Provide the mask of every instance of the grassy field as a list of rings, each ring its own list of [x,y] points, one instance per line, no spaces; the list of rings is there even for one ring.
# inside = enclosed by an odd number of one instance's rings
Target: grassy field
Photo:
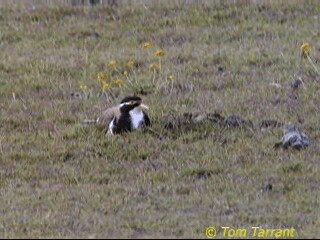
[[[320,172],[319,168],[320,108],[320,77],[308,60],[300,55],[300,45],[306,41],[312,45],[310,55],[316,66],[320,69],[320,6],[318,1],[263,1],[256,5],[242,1],[193,3],[156,1],[144,4],[140,0],[127,5],[86,7],[58,6],[19,7],[7,4],[0,8],[0,238],[110,237],[205,238],[206,227],[215,226],[221,238],[221,226],[250,229],[255,226],[266,228],[296,228],[296,238],[320,236]],[[95,119],[105,108],[118,103],[124,96],[138,94],[150,108],[148,112],[153,124],[151,128],[162,136],[146,131],[137,131],[121,136],[107,137],[94,126],[83,126],[84,119]],[[272,146],[282,138],[282,128],[260,130],[259,125],[264,119],[299,124],[299,129],[312,139],[312,144],[304,151],[276,149]],[[165,129],[165,123],[174,118],[180,120],[188,113],[196,114],[201,112],[218,113],[224,116],[236,114],[253,123],[254,127],[226,128],[211,121],[189,126],[185,120],[180,128]],[[291,84],[299,77],[305,85],[293,91]],[[162,57],[153,56],[158,49],[166,54]],[[141,47],[146,42],[152,44],[151,48]]]

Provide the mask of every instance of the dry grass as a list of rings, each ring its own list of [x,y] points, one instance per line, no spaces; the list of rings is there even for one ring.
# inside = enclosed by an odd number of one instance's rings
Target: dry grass
[[[319,204],[319,142],[320,132],[319,123],[320,79],[308,62],[300,58],[299,48],[302,42],[310,42],[313,47],[311,53],[316,64],[319,64],[319,23],[320,7],[316,1],[266,1],[260,4],[219,4],[212,2],[191,4],[158,2],[142,5],[138,2],[130,5],[87,7],[54,6],[37,8],[17,8],[7,4],[0,9],[0,153],[0,216],[0,237],[10,238],[95,237],[178,237],[205,238],[205,229],[210,226],[225,226],[247,228],[254,226],[297,228],[297,238],[319,236],[320,219]],[[140,131],[109,139],[93,127],[81,127],[83,119],[94,119],[106,107],[119,102],[122,97],[133,93],[141,95],[146,103],[151,106],[149,114],[153,122],[153,129],[161,133],[162,139],[151,133]],[[186,112],[196,113],[200,111],[225,115],[237,114],[253,122],[255,128],[225,128],[211,122],[200,124],[190,129],[166,130],[162,121],[173,112],[179,116]],[[302,131],[312,138],[312,145],[304,151],[283,150],[275,151],[272,146],[281,138],[282,130],[277,128],[261,132],[257,126],[264,119],[299,123]],[[109,74],[110,80],[121,79],[132,83],[102,90],[96,74],[104,71]],[[166,54],[161,60],[161,70],[151,71],[148,65],[160,61],[150,53],[161,48]],[[289,84],[298,76],[302,77],[305,87],[293,92]],[[115,71],[105,66],[115,59],[119,65]],[[140,48],[145,41],[155,45],[152,49]],[[136,61],[134,67],[128,69],[126,65],[129,60]],[[263,191],[269,183],[273,186],[272,191]],[[71,97],[72,93],[80,93],[80,98]],[[273,87],[272,82],[280,84],[281,88]],[[80,85],[89,87],[82,91]],[[127,80],[124,70],[130,74]]]

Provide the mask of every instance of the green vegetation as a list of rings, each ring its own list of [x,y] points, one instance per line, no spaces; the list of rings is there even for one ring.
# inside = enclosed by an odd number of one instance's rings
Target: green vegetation
[[[58,6],[54,7],[16,8],[8,4],[0,8],[0,214],[0,237],[10,238],[95,237],[180,237],[205,238],[206,228],[211,226],[250,229],[255,226],[274,228],[295,227],[298,239],[319,237],[320,221],[319,123],[320,77],[308,60],[300,55],[300,44],[307,42],[311,44],[310,56],[319,67],[319,26],[320,6],[317,1],[296,1],[266,1],[259,4],[223,3],[208,2],[193,4],[180,1],[144,4],[134,2],[129,5],[85,7]],[[82,120],[96,118],[102,110],[120,101],[122,97],[137,93],[151,108],[148,112],[153,123],[152,128],[163,137],[142,130],[121,136],[107,137],[93,126],[83,127]],[[169,130],[164,128],[163,122],[171,114],[196,113],[202,111],[209,113],[219,112],[224,116],[237,114],[253,122],[255,128],[224,128],[217,124],[207,122],[193,127]],[[310,147],[302,151],[272,149],[274,144],[282,138],[282,130],[278,128],[261,131],[257,128],[261,120],[272,119],[286,123],[299,123],[301,128],[313,141]],[[292,81],[300,76],[305,86],[293,91],[291,87]],[[165,56],[153,56],[156,50],[164,50]],[[153,48],[142,48],[143,43],[151,43]],[[265,187],[272,184],[272,190]]]

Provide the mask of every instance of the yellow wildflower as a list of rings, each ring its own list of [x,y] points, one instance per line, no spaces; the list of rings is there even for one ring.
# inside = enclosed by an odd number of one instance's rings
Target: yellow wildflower
[[[97,75],[97,79],[99,82],[104,81],[108,79],[108,75],[104,72],[98,72]]]
[[[117,62],[114,60],[110,61],[111,62],[107,65],[109,66],[107,67],[114,68],[117,66]]]
[[[127,71],[125,71],[124,70],[123,75],[128,76],[129,75]]]
[[[144,43],[140,46],[143,46],[141,47],[145,49],[152,48],[152,44],[151,44],[147,42],[145,43]]]
[[[114,85],[122,85],[126,83],[122,80],[120,79],[119,79],[115,80],[111,83]]]
[[[161,50],[157,50],[159,51],[154,52],[154,56],[158,57],[162,57],[165,56],[165,52]]]
[[[159,69],[159,65],[154,63],[149,65],[149,69],[154,70],[155,70]]]
[[[303,43],[300,48],[301,50],[301,55],[304,57],[309,56],[311,47],[312,46],[308,43]]]
[[[127,66],[130,68],[134,67],[135,63],[135,61],[131,60],[129,62],[128,60]]]
[[[175,79],[173,75],[169,75],[168,78],[168,80],[174,80]]]
[[[82,85],[81,83],[80,88],[80,89],[84,91],[88,89],[87,85]]]
[[[310,55],[311,45],[308,43],[303,43],[300,48],[301,50],[301,56],[308,59],[308,60],[313,67],[315,71],[319,74],[320,74],[320,73],[317,67],[314,63],[310,57]]]
[[[102,83],[101,88],[104,89],[111,89],[112,85],[111,87],[111,84],[107,83],[103,82],[105,83]]]

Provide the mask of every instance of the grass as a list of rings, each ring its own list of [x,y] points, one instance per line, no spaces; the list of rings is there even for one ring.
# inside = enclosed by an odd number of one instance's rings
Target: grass
[[[254,226],[279,228],[294,227],[298,238],[313,238],[319,235],[320,220],[319,201],[319,124],[320,78],[306,59],[300,57],[300,46],[304,41],[312,44],[311,56],[317,65],[319,61],[319,4],[315,1],[275,1],[256,4],[240,4],[207,2],[195,4],[178,2],[133,3],[129,5],[87,7],[55,6],[24,8],[7,4],[0,8],[0,131],[0,216],[0,238],[139,237],[179,237],[205,238],[205,228],[212,226],[250,229]],[[312,140],[312,145],[304,151],[274,150],[273,145],[282,138],[282,129],[273,129],[264,131],[235,128],[226,129],[214,123],[201,124],[190,129],[164,130],[163,120],[170,114],[196,113],[202,111],[210,113],[219,112],[223,115],[238,114],[258,125],[261,120],[268,119],[301,124],[301,128]],[[148,112],[153,123],[153,129],[162,134],[162,139],[149,132],[138,131],[110,138],[93,126],[83,127],[80,123],[85,119],[94,119],[107,107],[118,103],[123,96],[139,94],[151,108]],[[110,80],[123,79],[127,84],[102,90],[96,76],[100,72],[106,72]],[[162,49],[166,54],[161,60],[161,70],[149,70],[150,63],[159,64],[159,58],[152,56],[153,51]],[[299,76],[303,78],[305,89],[300,89],[293,95],[290,83]],[[150,42],[154,47],[150,49],[141,49],[141,43]],[[106,67],[113,59],[118,63],[116,70]],[[136,63],[131,69],[125,65],[132,59]],[[268,184],[272,184],[272,191],[264,191]],[[280,84],[281,88],[272,87],[272,82]],[[71,93],[78,93],[78,98],[71,97]],[[80,89],[80,85],[86,85],[87,89]],[[128,77],[122,74],[128,70]]]

